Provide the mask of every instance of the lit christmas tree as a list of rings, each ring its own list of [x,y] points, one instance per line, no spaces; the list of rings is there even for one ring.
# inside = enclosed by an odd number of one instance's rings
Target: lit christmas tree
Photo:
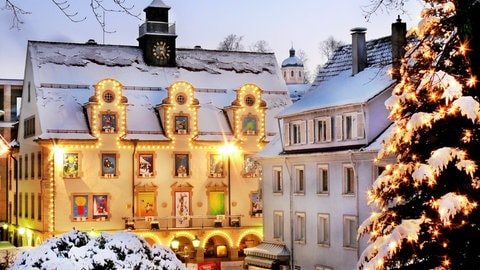
[[[394,156],[397,162],[389,165],[377,179],[369,192],[369,202],[374,210],[370,217],[362,223],[359,229],[360,236],[367,235],[370,243],[359,257],[358,269],[480,269],[480,172],[478,168],[480,161],[480,93],[477,80],[480,74],[480,25],[476,16],[480,16],[480,0],[426,1],[421,15],[422,19],[417,28],[409,32],[415,39],[408,47],[400,71],[401,77],[390,99],[385,102],[395,126],[378,157],[379,159]]]

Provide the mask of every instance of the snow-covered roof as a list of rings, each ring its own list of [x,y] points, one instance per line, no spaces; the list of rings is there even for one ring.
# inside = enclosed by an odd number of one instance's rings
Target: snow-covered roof
[[[298,101],[298,100],[302,98],[305,93],[307,92],[310,87],[310,84],[287,84],[288,91],[289,91],[292,102]]]
[[[207,120],[198,122],[199,139],[209,140],[220,137],[223,133],[227,135],[232,133],[223,109],[231,105],[236,97],[236,91],[244,84],[254,84],[263,90],[262,99],[267,103],[266,120],[267,139],[277,133],[278,127],[274,118],[283,108],[291,103],[287,88],[273,53],[236,52],[198,49],[177,49],[176,54],[177,67],[162,67],[150,66],[144,63],[141,49],[134,46],[86,44],[34,41],[29,41],[27,63],[31,63],[33,83],[36,89],[38,114],[40,118],[42,131],[39,137],[43,139],[51,138],[94,139],[88,132],[88,125],[84,115],[83,106],[94,93],[94,85],[101,80],[111,78],[119,81],[123,87],[122,93],[128,99],[127,116],[127,139],[166,140],[154,107],[162,102],[167,95],[167,87],[178,81],[186,81],[195,88],[195,97],[199,102],[199,120]]]
[[[304,96],[279,114],[278,117],[284,117],[295,114],[324,108],[365,102],[384,90],[395,82],[387,72],[391,65],[392,53],[390,36],[366,42],[367,54],[367,67],[359,73],[352,75],[352,45],[346,45],[338,47],[332,56],[327,62],[324,67],[319,73],[311,87]]]
[[[344,45],[337,48],[321,70],[320,70],[312,84],[312,89],[316,88],[317,86],[344,71],[352,69],[352,44]],[[385,37],[366,41],[367,57],[367,66],[371,67],[374,66],[385,66],[392,63],[392,54],[391,39],[390,35]]]
[[[311,89],[298,101],[281,112],[277,117],[284,117],[299,113],[307,112],[330,107],[346,105],[366,102],[370,99],[386,89],[395,82],[387,73],[387,68],[374,67],[370,67],[353,76],[351,70],[346,70],[341,72],[336,76],[325,82],[313,89]]]

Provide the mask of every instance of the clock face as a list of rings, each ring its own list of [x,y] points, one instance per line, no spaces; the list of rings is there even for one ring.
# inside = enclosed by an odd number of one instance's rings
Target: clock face
[[[162,41],[159,41],[154,44],[152,52],[155,58],[161,61],[167,61],[170,57],[170,48],[166,42]]]

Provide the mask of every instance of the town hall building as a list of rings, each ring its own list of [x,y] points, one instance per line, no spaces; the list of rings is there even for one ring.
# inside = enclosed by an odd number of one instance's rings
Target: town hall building
[[[222,51],[197,48],[177,48],[175,24],[169,22],[169,7],[160,0],[155,0],[145,8],[146,22],[139,27],[138,46],[102,45],[92,40],[82,43],[28,41],[17,146],[12,149],[12,167],[15,173],[10,175],[13,188],[9,191],[8,238],[18,246],[37,246],[48,238],[76,229],[94,233],[128,230],[144,237],[148,242],[171,246],[182,254],[182,258],[200,263],[241,260],[244,248],[256,246],[263,240],[263,206],[261,194],[261,169],[252,157],[265,147],[280,131],[275,116],[291,103],[289,93],[273,53]]]

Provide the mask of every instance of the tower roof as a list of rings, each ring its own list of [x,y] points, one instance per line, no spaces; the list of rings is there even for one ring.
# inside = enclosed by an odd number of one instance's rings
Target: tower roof
[[[293,47],[289,50],[290,55],[288,58],[283,61],[281,67],[286,67],[291,66],[302,67],[304,66],[303,61],[299,58],[295,56],[295,51]]]
[[[170,9],[171,7],[167,5],[161,0],[153,0],[146,8],[146,9],[149,8],[165,8]]]

